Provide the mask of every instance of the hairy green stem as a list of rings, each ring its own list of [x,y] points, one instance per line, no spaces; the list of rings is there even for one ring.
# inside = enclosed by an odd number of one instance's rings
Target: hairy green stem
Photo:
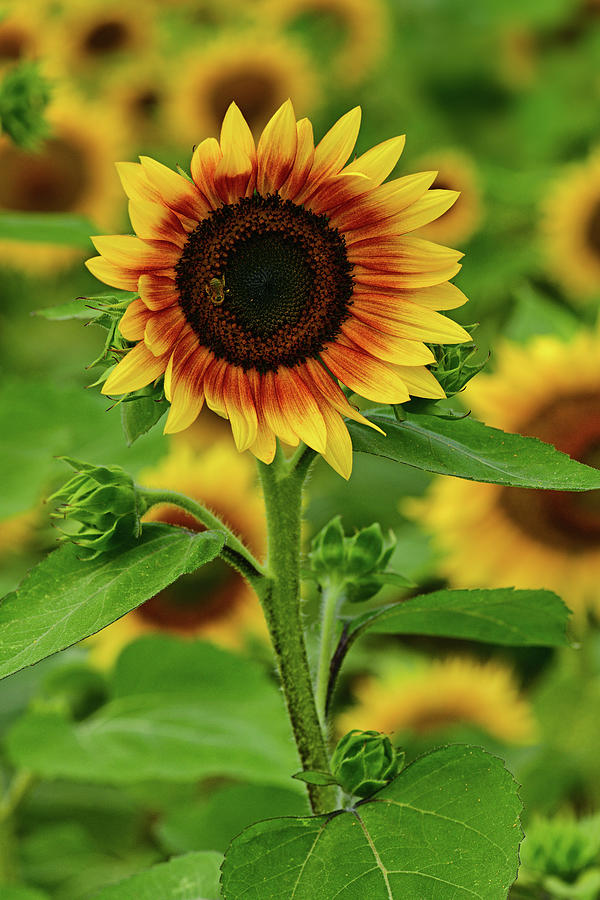
[[[226,561],[240,572],[256,588],[256,582],[264,576],[265,570],[261,564],[250,551],[225,523],[201,504],[184,494],[175,491],[158,489],[149,489],[137,486],[142,502],[145,506],[144,512],[153,506],[164,504],[174,505],[189,513],[208,528],[225,534],[226,540],[220,555]]]
[[[35,777],[28,771],[23,770],[15,774],[4,795],[0,800],[0,885],[18,881],[17,845],[14,824],[14,814],[20,803],[35,781]]]
[[[329,758],[326,743],[318,715],[306,650],[300,606],[301,500],[303,483],[308,469],[288,462],[279,449],[271,466],[259,462],[259,471],[263,488],[267,515],[268,551],[268,573],[260,594],[277,660],[281,682],[303,770],[329,771]],[[317,814],[332,811],[336,806],[336,793],[330,786],[307,785],[313,811]]]
[[[332,582],[323,587],[321,610],[321,626],[319,654],[316,677],[316,703],[323,729],[327,729],[327,709],[328,689],[331,666],[331,661],[335,648],[337,633],[338,612],[344,599],[344,585],[336,582]]]

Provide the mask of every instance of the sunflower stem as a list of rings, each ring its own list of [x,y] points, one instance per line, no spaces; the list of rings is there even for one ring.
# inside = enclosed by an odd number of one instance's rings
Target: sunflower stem
[[[303,770],[329,771],[329,758],[326,742],[319,718],[307,655],[300,606],[301,503],[302,489],[307,470],[299,471],[278,451],[272,465],[258,463],[264,494],[267,517],[268,551],[268,577],[264,581],[259,595],[263,606],[277,660],[281,682]],[[314,814],[328,812],[336,808],[336,791],[330,786],[306,785]]]
[[[36,780],[30,772],[24,770],[16,773],[7,788],[4,795],[0,799],[0,885],[18,881],[17,846],[15,832],[14,814],[23,799]]]
[[[323,587],[321,610],[321,625],[319,654],[316,678],[316,700],[318,712],[323,729],[327,732],[328,727],[327,716],[329,679],[330,675],[332,657],[334,653],[337,635],[337,624],[340,607],[345,598],[344,585],[336,581],[332,581]]]
[[[224,522],[199,503],[186,495],[172,490],[154,489],[148,489],[136,485],[144,512],[156,505],[165,504],[177,506],[190,514],[208,528],[225,534],[226,541],[220,556],[242,574],[252,586],[256,588],[256,582],[264,577],[265,571],[261,563],[255,558],[251,552]]]

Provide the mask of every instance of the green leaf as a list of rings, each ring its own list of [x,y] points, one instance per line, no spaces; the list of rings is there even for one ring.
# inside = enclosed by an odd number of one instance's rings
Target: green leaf
[[[222,868],[222,887],[225,900],[328,900],[334,897],[355,900],[505,900],[516,875],[521,831],[518,818],[521,808],[516,783],[501,761],[478,748],[456,745],[428,753],[406,768],[392,783],[352,809],[310,818],[268,820],[251,826],[232,842]]]
[[[188,854],[154,866],[147,871],[133,876],[119,883],[108,887],[93,895],[92,900],[219,900],[219,868],[222,858],[221,854],[212,852],[198,852]]]
[[[60,777],[118,785],[156,779],[174,782],[191,782],[201,778],[227,775],[240,780],[284,786],[294,791],[290,774],[299,765],[281,695],[270,677],[255,663],[204,642],[189,642],[161,636],[142,638],[125,649],[114,673],[114,699],[86,719],[75,724],[58,713],[30,712],[13,725],[6,738],[6,750],[13,763],[48,778]]]
[[[569,611],[560,598],[548,590],[517,590],[512,588],[468,590],[441,590],[409,599],[362,615],[350,622],[350,633],[369,631],[383,633],[442,636],[513,646],[563,646],[568,644],[566,633]]]
[[[337,780],[331,773],[314,770],[305,770],[295,773],[292,777],[307,784],[322,786],[333,785],[339,784]]]
[[[88,251],[94,251],[89,237],[96,232],[95,227],[85,218],[77,215],[62,213],[49,213],[1,212],[0,217],[0,239],[45,243],[61,245],[73,247]]]
[[[7,377],[0,386],[0,470],[2,474],[2,490],[0,494],[0,520],[33,507],[51,487],[54,478],[64,480],[64,465],[55,458],[64,455],[81,457],[92,463],[107,463],[123,465],[130,473],[155,462],[166,449],[161,434],[132,448],[125,447],[118,415],[107,413],[107,400],[81,387]]]
[[[2,900],[50,900],[50,896],[36,889],[28,887],[24,885],[2,885]]]
[[[386,432],[386,437],[358,423],[348,423],[355,450],[391,459],[430,472],[455,476],[476,481],[540,489],[583,491],[600,488],[600,471],[573,460],[568,456],[534,438],[505,433],[468,417],[457,420],[449,420],[434,416],[408,413],[403,421],[399,422],[389,415],[377,410],[366,414],[367,418]]]
[[[144,526],[140,540],[120,551],[116,550],[85,562],[78,558],[78,548],[72,544],[64,545],[31,570],[17,591],[0,602],[0,678],[34,663],[98,631],[156,594],[183,574],[192,572],[218,555],[223,544],[223,535],[210,531],[198,534],[166,525],[150,523]]]
[[[121,420],[123,431],[127,445],[131,446],[137,439],[147,433],[162,417],[169,408],[168,402],[156,398],[154,390],[152,386],[137,392],[135,399],[121,403]]]
[[[65,303],[36,310],[34,314],[50,321],[62,321],[76,319],[87,321],[106,315],[106,306],[111,303],[116,304],[131,300],[138,296],[135,292],[118,291],[114,291],[88,297],[78,297]]]
[[[170,852],[184,852],[196,849],[210,849],[225,852],[232,839],[244,829],[259,820],[288,815],[300,816],[310,813],[305,790],[302,794],[276,785],[246,784],[236,784],[218,788],[207,796],[205,792],[196,799],[192,798],[170,810],[157,827],[157,833],[164,847]]]

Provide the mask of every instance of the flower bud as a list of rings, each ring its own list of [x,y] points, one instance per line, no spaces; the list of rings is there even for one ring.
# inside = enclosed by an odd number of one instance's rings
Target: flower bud
[[[374,571],[378,566],[379,561],[384,551],[384,537],[379,523],[374,523],[358,532],[347,543],[347,573],[354,576],[364,576]]]
[[[348,794],[367,798],[390,782],[402,768],[405,754],[396,751],[388,737],[375,731],[360,731],[355,729],[344,736],[338,743],[331,760],[332,772],[337,781]]]
[[[64,532],[60,540],[70,540],[83,549],[86,558],[91,559],[119,544],[139,537],[141,530],[140,516],[144,510],[140,510],[140,499],[137,494],[133,480],[124,470],[117,466],[97,466],[65,457],[62,458],[78,472],[62,488],[50,497],[50,501],[61,501],[54,516],[68,518],[79,524],[73,532]]]
[[[320,574],[331,575],[337,570],[343,570],[345,562],[345,538],[339,514],[327,524],[316,536],[312,541],[310,557],[314,571]]]

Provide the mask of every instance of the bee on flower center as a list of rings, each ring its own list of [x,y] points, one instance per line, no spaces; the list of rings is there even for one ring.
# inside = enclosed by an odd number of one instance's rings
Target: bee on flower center
[[[205,288],[205,291],[211,302],[215,305],[220,305],[224,302],[226,290],[225,283],[225,278],[224,274],[221,278],[213,277]]]

